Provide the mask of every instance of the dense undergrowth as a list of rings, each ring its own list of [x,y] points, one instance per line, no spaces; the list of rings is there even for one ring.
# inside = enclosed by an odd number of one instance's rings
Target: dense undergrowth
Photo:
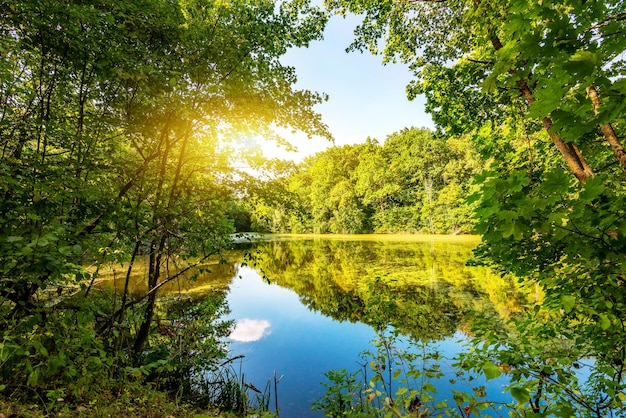
[[[52,299],[48,305],[15,320],[4,307],[0,361],[2,380],[0,387],[0,415],[25,417],[54,416],[81,417],[106,416],[178,417],[193,416],[244,416],[250,411],[262,412],[268,409],[269,393],[251,395],[236,366],[236,359],[227,359],[227,349],[222,340],[229,332],[232,323],[218,319],[227,311],[223,295],[218,293],[194,297],[163,297],[160,303],[157,317],[147,345],[140,355],[133,355],[131,331],[138,325],[125,328],[107,322],[111,314],[106,307],[114,307],[115,294],[107,290],[95,290],[86,299],[81,293],[55,306]],[[127,321],[140,321],[129,313]],[[112,327],[111,332],[105,332],[107,327]]]

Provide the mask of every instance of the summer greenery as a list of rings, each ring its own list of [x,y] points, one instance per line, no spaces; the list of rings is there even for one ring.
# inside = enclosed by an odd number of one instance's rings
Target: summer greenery
[[[458,371],[493,377],[507,375],[512,403],[492,406],[479,392],[454,394],[447,406],[429,404],[430,397],[418,398],[409,386],[387,391],[393,378],[437,376],[436,353],[427,353],[420,369],[409,354],[393,354],[395,335],[381,334],[378,352],[369,353],[377,367],[399,361],[409,371],[403,376],[375,375],[363,397],[346,399],[342,393],[359,391],[358,376],[329,370],[328,394],[313,406],[332,416],[370,414],[420,416],[442,413],[469,416],[493,407],[513,416],[618,416],[626,413],[625,365],[626,359],[626,152],[624,145],[626,94],[626,7],[623,1],[497,1],[486,0],[402,1],[326,0],[324,9],[303,1],[119,0],[52,2],[16,0],[0,6],[0,330],[0,392],[7,412],[51,414],[155,414],[193,414],[193,408],[223,408],[245,415],[251,402],[237,376],[230,374],[221,341],[231,326],[219,319],[226,310],[220,290],[193,300],[159,298],[158,290],[169,282],[191,278],[226,256],[233,231],[343,233],[388,232],[477,233],[483,238],[472,261],[540,287],[546,298],[523,314],[495,322],[476,319],[472,324],[473,347],[458,358]],[[383,60],[408,63],[416,78],[407,88],[408,97],[424,94],[436,131],[409,128],[363,144],[330,149],[296,165],[244,153],[237,139],[256,135],[276,139],[275,126],[331,137],[313,106],[327,98],[323,94],[295,89],[296,73],[279,62],[286,49],[319,40],[330,13],[361,16],[350,50],[380,54]],[[103,265],[122,265],[123,291],[114,293],[95,286]],[[235,168],[242,159],[254,169],[274,174],[268,183]],[[138,265],[143,264],[144,291],[133,294],[129,285]],[[221,389],[207,389],[203,379],[211,373],[225,373]],[[583,379],[578,369],[584,358],[591,368]],[[265,412],[267,403],[262,395],[256,408]]]

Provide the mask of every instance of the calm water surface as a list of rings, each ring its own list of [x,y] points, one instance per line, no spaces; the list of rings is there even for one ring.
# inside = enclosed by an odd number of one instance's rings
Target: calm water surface
[[[460,343],[469,327],[469,314],[471,310],[505,317],[523,309],[525,304],[535,296],[522,291],[513,284],[490,274],[485,269],[465,267],[465,263],[478,241],[473,237],[419,237],[353,236],[329,238],[286,239],[262,243],[252,251],[256,258],[254,267],[239,265],[235,267],[227,298],[236,327],[230,337],[231,356],[244,355],[241,366],[246,381],[263,390],[275,374],[284,376],[278,385],[280,415],[284,417],[323,416],[320,412],[310,410],[311,403],[325,393],[323,373],[334,369],[345,368],[351,371],[359,370],[360,353],[372,348],[371,341],[377,336],[372,325],[389,322],[410,339],[429,343],[446,357],[451,357],[460,350]],[[437,381],[436,385],[442,398],[451,398],[449,380],[455,376],[444,360],[442,364],[447,376]],[[490,400],[502,398],[503,379],[486,382]],[[393,305],[383,315],[379,309],[381,301]],[[274,409],[273,386],[270,407]]]
[[[271,236],[247,249],[247,264],[242,263],[244,251],[235,251],[230,258],[233,262],[206,265],[212,273],[201,272],[194,281],[183,280],[171,282],[160,290],[165,293],[201,292],[227,289],[227,298],[235,328],[229,338],[230,357],[244,356],[235,366],[244,374],[244,380],[262,390],[275,375],[283,377],[278,386],[280,417],[322,416],[321,412],[311,410],[311,404],[325,393],[324,372],[344,368],[351,372],[360,370],[361,352],[374,349],[372,342],[377,336],[375,329],[388,325],[411,341],[424,343],[447,358],[452,358],[461,348],[471,326],[470,312],[507,318],[540,300],[540,295],[491,273],[487,269],[466,266],[472,250],[479,242],[477,237],[370,235],[347,236]],[[485,384],[490,401],[504,400],[501,390],[506,382],[500,379],[485,382],[478,379],[469,384],[457,383],[456,389],[471,392],[473,387]],[[434,382],[441,399],[452,399],[450,378],[457,380],[446,359],[439,363],[447,376]],[[123,266],[102,274],[107,280],[102,283],[123,292],[125,275]],[[131,292],[146,292],[145,267],[138,259],[131,282]],[[270,407],[274,411],[275,397],[272,383]]]
[[[267,284],[256,271],[250,268],[242,268],[239,272],[240,277],[233,281],[228,298],[228,302],[237,325],[231,336],[230,348],[233,355],[244,354],[243,369],[246,380],[262,390],[275,371],[278,377],[284,375],[278,386],[279,406],[282,417],[322,416],[310,410],[311,403],[324,393],[321,384],[323,372],[343,367],[353,368],[360,352],[369,347],[369,343],[375,336],[374,330],[365,324],[341,322],[310,310],[301,303],[298,295],[293,291],[274,284]]]

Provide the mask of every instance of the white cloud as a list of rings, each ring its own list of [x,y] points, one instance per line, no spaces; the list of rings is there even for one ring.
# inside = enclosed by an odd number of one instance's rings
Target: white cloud
[[[264,336],[269,334],[268,328],[271,326],[270,322],[266,320],[261,320],[245,318],[238,321],[234,329],[230,335],[229,338],[235,341],[244,342],[251,342],[259,340]]]

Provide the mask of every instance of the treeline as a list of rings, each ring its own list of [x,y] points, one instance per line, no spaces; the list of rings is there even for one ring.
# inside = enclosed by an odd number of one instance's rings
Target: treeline
[[[473,227],[472,210],[466,199],[472,189],[473,178],[484,166],[483,160],[467,139],[437,135],[426,129],[407,128],[388,136],[382,144],[370,138],[363,144],[334,147],[308,158],[279,177],[266,183],[244,202],[243,206],[250,216],[249,227],[255,231],[281,233],[379,233],[400,232],[423,233],[470,233]]]

